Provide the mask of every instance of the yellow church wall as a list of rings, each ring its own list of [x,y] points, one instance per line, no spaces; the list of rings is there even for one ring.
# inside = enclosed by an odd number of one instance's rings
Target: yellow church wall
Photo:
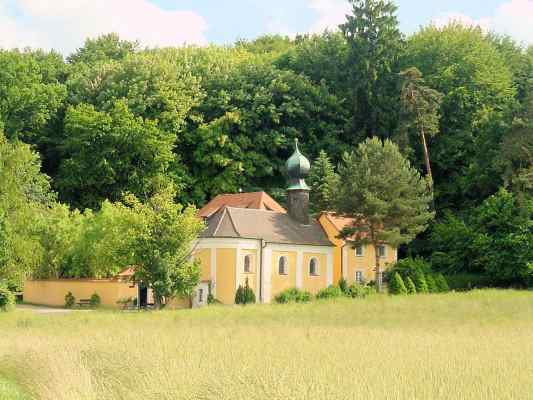
[[[327,257],[325,254],[311,253],[303,253],[302,278],[302,289],[310,292],[313,294],[315,294],[320,290],[327,287]],[[318,275],[314,276],[310,274],[309,264],[312,258],[316,258],[319,263],[318,271]]]
[[[249,287],[253,290],[258,300],[257,285],[257,275],[258,267],[257,250],[253,249],[244,249],[240,251],[240,255],[239,270],[240,268],[239,277],[239,284],[243,286],[245,285],[247,278]],[[247,255],[251,255],[251,272],[248,273],[244,272],[244,259]]]
[[[219,248],[216,251],[216,299],[225,304],[234,304],[236,285],[236,267],[237,249]]]
[[[342,248],[345,242],[337,237],[339,233],[337,229],[334,227],[324,213],[319,218],[319,222],[326,233],[328,239],[336,246],[333,250],[333,284],[337,285],[342,276]]]
[[[343,266],[346,268],[346,279],[349,284],[355,283],[356,271],[362,271],[364,281],[366,282],[375,280],[375,252],[372,245],[365,245],[363,248],[363,256],[356,256],[356,252],[354,248],[348,245],[344,250],[347,256],[345,258],[347,265]],[[384,271],[397,261],[397,250],[393,247],[386,245],[386,257],[380,259],[380,264],[382,271]]]
[[[128,282],[107,280],[29,280],[24,283],[23,298],[24,302],[34,304],[60,307],[65,305],[65,295],[70,291],[76,299],[77,302],[82,299],[89,299],[95,293],[99,295],[101,300],[101,305],[108,307],[120,307],[117,303],[118,300],[131,297],[136,298],[138,294],[137,285]]]
[[[280,251],[272,251],[272,265],[271,288],[271,294],[272,298],[284,290],[296,287],[296,258],[297,256],[295,251],[288,251],[284,252]],[[288,263],[287,272],[289,273],[286,275],[279,275],[279,259],[283,256],[287,257]]]
[[[197,250],[193,255],[193,258],[199,261],[201,266],[201,281],[207,281],[211,280],[211,253],[212,249],[207,248]]]

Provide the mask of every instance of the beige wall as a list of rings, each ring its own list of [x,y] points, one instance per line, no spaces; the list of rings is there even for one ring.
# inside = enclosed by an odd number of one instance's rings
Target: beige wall
[[[28,303],[52,306],[64,306],[65,302],[65,296],[69,291],[73,294],[77,302],[82,299],[88,299],[95,293],[99,294],[102,306],[115,307],[119,307],[117,300],[130,297],[136,298],[138,294],[137,285],[129,282],[125,282],[106,280],[44,280],[32,281],[30,280],[25,282],[23,294],[23,298],[24,302]]]
[[[200,262],[201,268],[201,281],[211,281],[211,249],[200,249],[194,252],[193,257]]]
[[[290,251],[285,252],[277,251],[272,251],[272,263],[271,290],[271,294],[272,298],[284,290],[296,287],[296,252]],[[288,275],[279,275],[279,258],[283,256],[287,257],[288,263]]]
[[[308,253],[304,253],[303,257],[302,274],[302,289],[310,292],[315,295],[319,290],[326,288],[328,286],[327,281],[327,256],[323,254]],[[319,274],[316,276],[311,275],[309,267],[310,261],[312,258],[316,258],[319,263]]]
[[[346,263],[344,266],[345,272],[345,277],[349,284],[354,283],[355,279],[356,271],[362,271],[366,282],[375,280],[375,253],[373,245],[367,245],[363,246],[363,257],[356,256],[355,249],[348,245],[343,248],[345,255],[344,259]],[[396,262],[397,258],[397,250],[390,246],[386,246],[386,257],[380,259],[380,265],[382,270],[385,271],[388,267]]]
[[[258,267],[259,265],[257,250],[253,249],[242,249],[240,252],[240,259],[238,264],[239,272],[239,278],[238,285],[244,286],[248,278],[249,287],[253,290],[257,300],[258,300],[259,296],[257,292]],[[244,273],[244,259],[247,255],[251,255],[251,273]]]
[[[216,252],[216,299],[225,304],[234,304],[236,287],[236,255],[237,251],[236,249],[218,248]]]
[[[319,217],[319,222],[326,233],[329,240],[336,246],[333,250],[333,284],[337,285],[342,275],[342,248],[345,243],[343,240],[338,238],[339,232],[333,225],[324,213]]]

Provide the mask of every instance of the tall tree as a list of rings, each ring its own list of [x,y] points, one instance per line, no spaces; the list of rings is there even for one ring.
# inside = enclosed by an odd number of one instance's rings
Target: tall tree
[[[368,137],[377,136],[384,138],[389,136],[395,126],[398,91],[397,89],[399,61],[403,40],[396,14],[397,8],[392,1],[384,0],[350,0],[352,7],[352,14],[347,16],[347,21],[339,26],[349,44],[348,67],[351,75],[348,82],[352,90],[353,113],[356,132]]]
[[[381,289],[381,263],[378,248],[384,242],[396,247],[409,242],[426,229],[434,214],[430,211],[431,195],[424,179],[400,152],[398,146],[389,140],[382,141],[377,138],[371,138],[360,144],[355,151],[345,154],[339,168],[339,181],[343,184],[337,185],[335,207],[337,213],[352,219],[353,223],[342,232],[342,236],[352,240],[357,244],[371,244],[375,251],[376,279],[379,289]]]
[[[436,91],[426,86],[420,72],[417,68],[413,67],[401,72],[402,84],[401,93],[402,119],[400,123],[400,133],[402,130],[404,135],[408,136],[410,131],[414,130],[420,140],[422,146],[428,182],[432,185],[433,181],[427,140],[439,133],[439,110],[443,95]]]
[[[307,180],[311,188],[310,199],[310,206],[311,212],[316,213],[323,211],[327,211],[331,210],[338,183],[338,178],[333,164],[325,151],[321,150],[318,156],[312,164],[308,179]]]

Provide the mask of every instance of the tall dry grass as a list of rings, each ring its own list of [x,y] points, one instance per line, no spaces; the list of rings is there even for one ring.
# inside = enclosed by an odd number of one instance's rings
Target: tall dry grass
[[[23,312],[0,316],[0,378],[26,394],[27,399],[59,400],[142,399],[500,399],[533,399],[533,293],[508,291],[477,291],[471,293],[394,298],[377,296],[364,300],[343,300],[302,305],[235,307],[216,307],[199,310],[129,314],[114,312],[73,313],[66,315],[39,315]]]

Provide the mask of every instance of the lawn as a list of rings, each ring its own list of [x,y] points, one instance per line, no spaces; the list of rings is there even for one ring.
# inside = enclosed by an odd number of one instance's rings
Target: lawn
[[[363,300],[344,300],[311,303],[306,305],[282,305],[241,307],[212,307],[199,310],[128,313],[102,311],[56,315],[36,315],[24,310],[0,316],[0,399],[91,400],[114,399],[438,399],[533,399],[533,292],[499,291],[475,291],[470,293],[405,297],[376,296]]]

